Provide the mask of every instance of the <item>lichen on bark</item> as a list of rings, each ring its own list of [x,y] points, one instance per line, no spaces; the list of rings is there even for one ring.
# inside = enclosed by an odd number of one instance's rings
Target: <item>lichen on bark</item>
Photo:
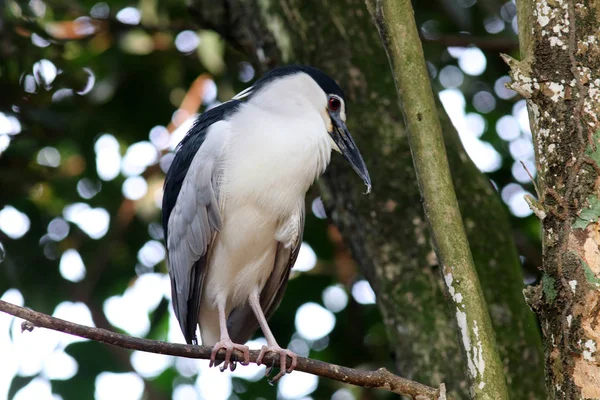
[[[600,50],[598,45],[600,5],[597,1],[554,0],[537,0],[532,2],[518,1],[519,27],[522,21],[530,21],[527,30],[521,28],[520,40],[523,51],[521,62],[511,62],[513,86],[525,93],[531,121],[538,173],[539,202],[544,210],[543,227],[543,279],[540,288],[528,289],[528,300],[540,319],[545,340],[546,382],[550,397],[558,399],[589,398],[600,398],[600,356],[597,352],[600,345],[600,240],[598,217],[600,213],[600,140],[598,115],[600,115]]]

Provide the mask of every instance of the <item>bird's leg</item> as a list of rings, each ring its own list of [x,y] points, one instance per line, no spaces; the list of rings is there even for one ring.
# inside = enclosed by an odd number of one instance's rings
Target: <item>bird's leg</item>
[[[280,372],[271,380],[274,382],[278,381],[285,373],[291,373],[295,368],[297,364],[297,355],[288,349],[282,349],[278,344],[268,325],[267,321],[260,304],[259,293],[258,289],[255,289],[250,296],[249,301],[251,307],[267,340],[267,346],[263,346],[256,361],[257,365],[260,365],[266,353],[271,352],[277,353],[280,357]],[[291,357],[291,363],[287,369],[287,356]],[[271,368],[267,367],[266,375],[270,375]]]
[[[240,350],[243,354],[243,361],[239,362],[243,365],[249,365],[249,347],[241,344],[232,343],[227,328],[227,317],[225,311],[225,306],[219,303],[218,307],[220,331],[221,334],[220,341],[215,344],[211,353],[209,368],[216,364],[215,359],[217,354],[221,349],[225,349],[225,357],[223,366],[221,367],[221,371],[224,371],[228,366],[232,372],[235,368],[235,362],[230,361],[233,350]]]

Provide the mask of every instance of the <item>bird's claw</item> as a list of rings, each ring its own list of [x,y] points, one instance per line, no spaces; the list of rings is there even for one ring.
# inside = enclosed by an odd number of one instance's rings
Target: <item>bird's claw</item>
[[[271,379],[270,378],[270,382],[277,382],[284,374],[293,372],[297,365],[297,355],[291,351],[287,349],[283,349],[278,346],[262,346],[262,347],[256,361],[257,365],[262,364],[263,359],[266,354],[270,352],[277,353],[280,357],[280,372]],[[265,375],[269,376],[272,370],[272,366],[267,368]],[[287,364],[287,357],[290,357],[291,361],[290,366],[286,368]]]
[[[237,366],[237,362],[235,361],[230,361],[229,364],[229,368],[232,373],[236,368]],[[220,371],[220,372],[224,372],[227,368],[227,364],[223,363],[224,364],[219,367]]]
[[[212,351],[210,360],[209,367],[216,365],[216,356],[220,350],[225,350],[225,357],[223,361],[223,364],[220,368],[221,373],[228,368],[232,371],[234,371],[236,367],[236,360],[232,361],[231,357],[234,350],[237,350],[243,353],[243,361],[239,361],[243,365],[248,365],[250,361],[249,351],[249,347],[244,345],[234,343],[230,340],[226,339],[227,340],[222,340],[215,344]]]

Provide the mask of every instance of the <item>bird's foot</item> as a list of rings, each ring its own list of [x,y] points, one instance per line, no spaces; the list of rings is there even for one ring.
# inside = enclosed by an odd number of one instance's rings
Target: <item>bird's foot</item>
[[[257,358],[256,363],[258,365],[262,364],[263,359],[266,354],[270,352],[277,353],[280,357],[280,372],[276,376],[271,379],[271,382],[277,382],[284,374],[293,372],[297,365],[297,355],[291,351],[287,349],[283,349],[277,345],[272,346],[262,346],[261,350]],[[272,367],[267,367],[266,376],[270,375]],[[287,367],[287,357],[290,357],[291,363],[289,367]]]
[[[248,365],[250,361],[249,351],[249,347],[244,345],[233,343],[230,339],[226,339],[220,341],[214,345],[211,355],[209,367],[216,365],[216,357],[217,353],[221,350],[225,350],[225,357],[223,361],[223,365],[221,367],[221,372],[229,367],[231,371],[235,370],[236,366],[236,362],[231,360],[231,357],[234,350],[237,350],[243,353],[243,361],[239,361],[243,365]]]

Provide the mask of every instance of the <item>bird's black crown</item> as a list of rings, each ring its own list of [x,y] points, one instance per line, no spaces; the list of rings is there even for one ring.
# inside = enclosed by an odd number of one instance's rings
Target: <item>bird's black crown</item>
[[[327,94],[334,94],[344,99],[344,94],[341,88],[335,81],[322,71],[312,66],[300,65],[288,65],[286,66],[278,67],[268,72],[253,85],[253,92],[257,93],[261,87],[279,78],[298,73],[303,72],[310,76],[322,89]]]

